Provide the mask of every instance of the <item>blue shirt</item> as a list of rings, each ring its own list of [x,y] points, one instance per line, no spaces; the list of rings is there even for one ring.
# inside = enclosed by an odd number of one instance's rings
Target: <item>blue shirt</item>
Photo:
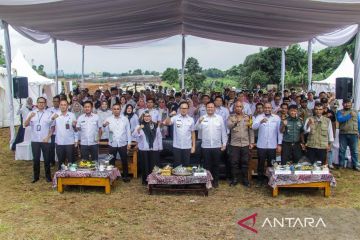
[[[336,118],[339,123],[343,123],[350,120],[352,116],[351,117],[351,113],[347,114],[348,115],[343,115],[341,111],[337,111],[336,116]],[[358,129],[360,135],[360,113],[358,113],[357,115],[358,125]]]

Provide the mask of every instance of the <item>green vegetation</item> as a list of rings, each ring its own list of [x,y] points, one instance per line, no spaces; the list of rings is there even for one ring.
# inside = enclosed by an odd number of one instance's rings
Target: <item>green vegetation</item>
[[[6,64],[5,63],[5,59],[3,47],[0,45],[0,65]]]
[[[215,68],[203,69],[197,59],[193,57],[188,58],[185,65],[185,85],[187,89],[195,88],[208,91],[209,90],[221,91],[225,87],[245,88],[252,89],[258,84],[264,88],[268,84],[280,84],[281,58],[281,48],[268,48],[264,49],[260,48],[260,52],[249,55],[242,64],[235,65],[225,71]],[[313,81],[325,79],[335,70],[342,60],[345,52],[348,52],[352,58],[354,57],[355,43],[355,37],[348,43],[338,47],[330,47],[317,52],[313,54]],[[308,55],[307,51],[301,48],[299,44],[295,44],[288,47],[286,51],[286,68],[285,81],[286,87],[297,87],[306,88],[308,84],[307,59]],[[180,77],[181,71],[178,69],[168,68],[160,75],[163,81],[163,85],[172,88],[180,89]],[[112,77],[141,75],[150,75],[159,76],[160,72],[138,69],[122,73],[117,73],[103,72],[101,77]],[[46,76],[43,65],[32,67],[40,74]],[[2,46],[0,46],[0,65],[4,63],[4,54]],[[64,78],[80,78],[80,74],[65,74]]]

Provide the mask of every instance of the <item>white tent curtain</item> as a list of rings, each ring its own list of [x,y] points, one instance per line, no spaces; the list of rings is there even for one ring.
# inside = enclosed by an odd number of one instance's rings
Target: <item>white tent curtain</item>
[[[81,80],[81,88],[84,88],[84,69],[85,53],[85,47],[83,44],[82,49],[82,65]]]
[[[10,38],[9,34],[8,23],[4,21],[2,21],[2,25],[4,30],[5,53],[5,59],[7,72],[7,76],[8,80],[5,85],[7,90],[6,93],[9,105],[10,121],[10,148],[15,138],[14,115],[14,108],[12,92],[12,84],[11,63],[11,49]]]
[[[360,64],[359,56],[360,52],[359,31],[358,23],[339,30],[334,32],[315,37],[315,39],[326,46],[333,47],[339,46],[344,44],[353,38],[357,34],[355,50],[354,69],[354,108],[359,110],[360,106],[360,76],[359,72]],[[309,62],[309,66],[313,64]]]
[[[309,40],[308,43],[308,91],[312,89],[312,40]]]
[[[357,110],[359,110],[360,106],[360,73],[359,74],[360,68],[360,34],[358,31],[356,38],[355,52],[354,65],[354,108]]]
[[[281,48],[281,87],[282,95],[283,95],[285,88],[285,66],[286,68],[285,61],[285,48]]]
[[[57,46],[57,41],[54,37],[53,39],[54,49],[54,54],[55,70],[55,74],[56,90],[56,95],[59,94],[59,90],[58,73],[58,63]]]
[[[318,42],[329,47],[334,47],[342,45],[348,42],[349,41],[357,34],[358,30],[358,26],[359,25],[355,24],[345,28],[326,34],[319,36],[315,38]]]
[[[21,34],[23,36],[37,43],[43,44],[47,43],[51,40],[51,36],[47,34],[41,33],[35,30],[29,29],[25,27],[17,26],[12,26],[14,30],[15,30]]]
[[[181,34],[190,35],[223,41],[263,46],[282,47],[295,43],[306,41],[319,35],[352,25],[360,22],[360,3],[343,4],[305,0],[292,1],[274,0],[246,0],[242,1],[224,0],[126,0],[122,1],[104,0],[83,0],[81,1],[54,1],[32,5],[27,3],[10,6],[0,2],[0,16],[11,25],[17,27],[22,33],[38,40],[41,34],[50,36],[60,40],[66,40],[83,45],[92,45],[103,46],[142,42],[159,39]],[[47,37],[42,36],[43,42]]]
[[[182,62],[181,77],[181,88],[183,89],[185,88],[184,77],[185,60],[185,35],[182,35]]]

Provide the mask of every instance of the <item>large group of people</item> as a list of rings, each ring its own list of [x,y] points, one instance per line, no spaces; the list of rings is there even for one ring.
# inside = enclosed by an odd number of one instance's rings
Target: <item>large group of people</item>
[[[175,92],[158,86],[139,91],[124,91],[115,87],[105,91],[97,90],[91,94],[88,89],[76,90],[68,95],[62,94],[53,97],[52,107],[47,107],[47,98],[39,97],[34,106],[30,98],[19,111],[23,118],[23,128],[30,127],[31,144],[33,155],[33,182],[37,182],[39,178],[41,152],[44,159],[46,181],[51,181],[51,165],[55,165],[55,151],[57,156],[59,170],[64,162],[76,162],[76,150],[79,146],[81,159],[98,161],[99,141],[108,141],[109,153],[115,157],[109,162],[115,166],[115,158],[119,152],[122,165],[124,182],[129,182],[127,153],[135,141],[140,152],[139,159],[141,167],[142,183],[146,185],[146,177],[159,162],[160,154],[163,149],[163,138],[173,138],[173,167],[191,165],[190,157],[196,150],[196,141],[201,140],[201,164],[212,173],[214,187],[218,187],[220,162],[225,161],[229,167],[230,186],[241,184],[249,188],[248,173],[249,158],[256,148],[258,159],[258,185],[263,184],[265,179],[265,167],[273,164],[277,156],[281,155],[281,164],[296,163],[300,161],[307,161],[314,163],[328,164],[330,168],[344,167],[346,148],[350,149],[353,169],[359,171],[358,158],[358,143],[360,116],[357,110],[352,108],[352,101],[344,98],[340,107],[333,93],[321,92],[316,98],[313,92],[304,93],[293,89],[276,92],[275,90],[263,91],[259,89],[252,91],[237,91],[227,88],[222,92],[203,93],[196,90]],[[333,166],[331,147],[337,129],[339,129],[339,165]],[[22,127],[17,142],[21,141]]]

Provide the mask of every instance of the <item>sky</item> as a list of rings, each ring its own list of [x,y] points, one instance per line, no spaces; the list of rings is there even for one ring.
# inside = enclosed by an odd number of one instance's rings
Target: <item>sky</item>
[[[163,72],[167,67],[177,68],[181,69],[181,36],[175,36],[170,38],[140,46],[134,48],[118,49],[102,47],[89,46],[85,47],[85,73],[96,72],[94,73],[105,72],[118,73],[127,72],[130,70],[138,69]],[[217,68],[223,70],[228,70],[231,66],[241,64],[248,55],[259,52],[260,46],[255,46],[231,43],[205,39],[191,36],[186,36],[186,58],[191,57],[197,58],[202,68]],[[13,58],[19,48],[29,63],[33,63],[37,65],[43,64],[47,73],[54,73],[54,52],[53,43],[41,44],[36,43],[24,37],[10,27],[10,37],[12,53]],[[77,73],[81,73],[81,46],[67,41],[58,41],[58,56],[59,70],[63,70],[65,74]],[[3,30],[0,30],[0,44],[4,46]],[[314,44],[314,50],[317,51],[325,47],[319,44]],[[299,43],[303,48],[307,50],[307,43]]]

